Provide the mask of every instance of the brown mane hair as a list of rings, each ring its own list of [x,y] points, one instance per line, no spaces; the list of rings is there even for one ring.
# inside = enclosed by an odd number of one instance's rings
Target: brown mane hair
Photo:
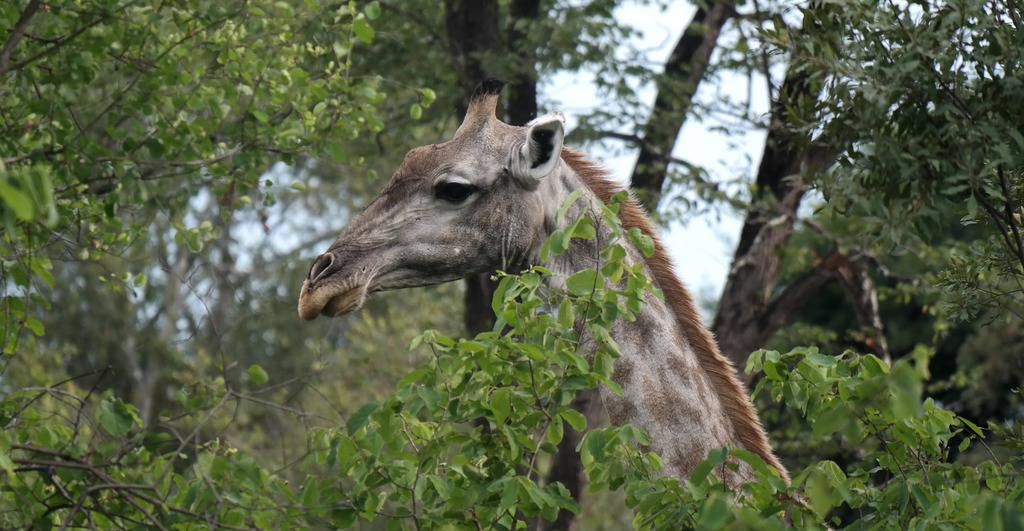
[[[654,240],[655,248],[647,263],[653,274],[655,283],[664,293],[666,302],[676,317],[680,330],[696,354],[700,364],[710,379],[711,384],[719,396],[735,435],[744,448],[756,454],[780,472],[785,480],[789,481],[788,474],[773,452],[744,386],[737,377],[733,364],[721,354],[718,346],[710,331],[703,325],[692,296],[675,274],[673,265],[650,219],[636,199],[631,196],[620,207],[619,216],[623,225],[628,228],[637,227]],[[623,188],[609,179],[606,169],[586,159],[585,153],[564,148],[560,156],[576,173],[584,184],[602,201],[607,202],[611,196]]]

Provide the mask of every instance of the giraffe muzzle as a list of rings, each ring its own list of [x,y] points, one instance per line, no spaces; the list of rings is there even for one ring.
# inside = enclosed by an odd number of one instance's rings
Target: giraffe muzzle
[[[311,320],[319,316],[336,317],[355,311],[363,305],[370,290],[371,275],[366,275],[367,268],[363,267],[359,268],[357,273],[350,272],[353,260],[348,260],[329,250],[317,258],[313,263],[302,286],[299,299],[298,312],[302,319]],[[344,267],[346,262],[351,267]]]
[[[367,284],[359,283],[352,285],[329,284],[310,289],[311,282],[308,280],[303,283],[298,305],[298,312],[300,317],[305,320],[312,320],[321,315],[329,317],[338,317],[357,310],[365,303],[369,290]]]

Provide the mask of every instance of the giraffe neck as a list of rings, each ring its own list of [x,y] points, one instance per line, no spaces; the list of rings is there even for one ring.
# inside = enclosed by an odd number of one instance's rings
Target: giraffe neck
[[[697,338],[691,337],[694,332],[681,325],[678,314],[668,298],[672,293],[664,286],[658,285],[667,293],[664,301],[648,293],[635,321],[618,319],[610,332],[623,353],[615,363],[613,379],[623,390],[620,397],[605,388],[600,389],[600,401],[614,425],[629,423],[644,429],[650,437],[652,449],[664,459],[665,473],[683,479],[714,449],[726,447],[750,447],[749,443],[737,429],[736,420],[731,418],[737,396],[723,396],[721,387],[694,347]],[[600,198],[571,166],[563,162],[561,170],[552,175],[542,184],[547,210],[545,228],[547,234],[558,228],[555,213],[569,195],[578,188],[584,191],[583,198],[570,207],[564,221],[569,222],[597,207]],[[582,269],[596,266],[601,241],[607,242],[611,230],[601,222],[597,227],[598,237],[593,240],[574,240],[569,249],[549,265],[556,274],[553,282]],[[721,466],[719,472],[728,484],[737,485],[750,478],[750,467],[742,466],[735,471]],[[637,249],[625,242],[629,261],[643,263],[648,275],[658,280],[649,263]],[[767,448],[767,461],[780,470],[785,478],[785,471]],[[745,405],[753,412],[742,386],[737,383]],[[587,354],[592,355],[595,344],[584,339]],[[755,430],[764,440],[764,434],[754,416]],[[710,338],[709,333],[699,325],[706,341]]]

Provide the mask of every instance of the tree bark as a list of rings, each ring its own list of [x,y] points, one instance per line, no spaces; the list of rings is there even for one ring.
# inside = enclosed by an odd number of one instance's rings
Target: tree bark
[[[888,362],[890,358],[887,341],[881,316],[876,284],[871,275],[870,260],[865,256],[852,256],[844,261],[836,271],[836,277],[845,290],[853,307],[866,346],[882,359]]]
[[[750,352],[759,347],[775,330],[780,316],[768,314],[781,262],[780,250],[785,246],[794,229],[797,209],[807,189],[800,170],[806,158],[790,125],[789,109],[801,99],[811,96],[806,78],[791,68],[772,107],[770,127],[755,183],[754,195],[742,229],[712,327],[723,353],[741,367]],[[797,291],[783,294],[789,298]],[[801,287],[794,283],[794,289]]]
[[[508,26],[508,55],[517,59],[508,91],[507,121],[513,125],[524,125],[538,115],[536,51],[529,43],[527,35],[516,22],[521,20],[534,21],[540,16],[540,0],[513,0],[510,6],[510,18]]]
[[[724,25],[735,12],[733,2],[717,2],[707,8],[700,7],[676,44],[664,67],[664,72],[656,81],[657,96],[649,118],[642,131],[639,144],[640,150],[631,178],[631,186],[648,210],[653,211],[657,209],[664,187],[673,147],[691,109],[693,97],[710,64],[710,59]]]
[[[477,84],[482,80],[493,75],[481,59],[483,54],[497,51],[500,45],[499,20],[499,6],[497,0],[445,0],[445,28],[450,57],[457,74],[457,78],[461,91],[456,98],[454,104],[459,117],[464,115],[469,98]]]
[[[780,328],[792,322],[798,309],[823,285],[843,275],[836,260],[843,257],[836,253],[804,276],[779,290],[778,279],[782,252],[794,230],[799,206],[809,186],[807,176],[823,170],[833,163],[839,152],[824,134],[811,142],[793,127],[794,119],[790,112],[817,97],[816,91],[799,66],[800,57],[793,57],[777,96],[772,103],[769,130],[755,182],[753,197],[745,219],[712,327],[723,353],[739,367],[743,367],[750,353],[760,347]],[[814,31],[817,24],[809,12],[804,19],[803,32]],[[864,275],[855,275],[863,288]],[[851,292],[855,300],[867,296]],[[857,302],[858,311],[867,307]]]

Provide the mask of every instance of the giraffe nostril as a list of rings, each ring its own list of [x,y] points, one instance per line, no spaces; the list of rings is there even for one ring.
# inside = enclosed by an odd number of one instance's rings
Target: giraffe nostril
[[[316,259],[312,265],[307,277],[310,281],[314,281],[318,279],[329,270],[334,263],[334,256],[330,253],[325,253]]]

